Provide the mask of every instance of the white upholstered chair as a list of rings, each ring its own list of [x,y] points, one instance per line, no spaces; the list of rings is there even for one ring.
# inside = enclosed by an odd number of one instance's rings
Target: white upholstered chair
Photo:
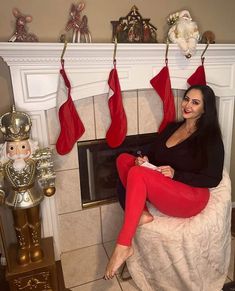
[[[127,263],[128,269],[134,281],[141,291],[220,291],[225,281],[230,260],[231,242],[231,185],[229,177],[226,171],[224,171],[222,180],[218,186],[210,189],[210,197],[207,207],[199,214],[190,218],[179,218],[169,217],[161,213],[149,204],[149,210],[154,216],[154,222],[138,227],[136,235],[134,239],[134,255],[128,259]]]

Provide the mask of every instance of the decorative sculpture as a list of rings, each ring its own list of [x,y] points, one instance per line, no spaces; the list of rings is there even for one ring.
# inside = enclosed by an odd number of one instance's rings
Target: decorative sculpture
[[[167,21],[170,26],[171,26],[168,32],[168,39],[170,42],[178,44],[182,52],[185,56],[186,58],[190,58],[195,53],[196,47],[197,44],[200,38],[200,36],[197,24],[192,19],[189,12],[190,11],[184,10],[183,11],[175,13],[170,15]]]
[[[41,237],[40,203],[43,199],[44,195],[51,196],[55,193],[55,174],[51,157],[52,155],[50,148],[39,149],[36,141],[30,140],[29,138],[31,126],[31,121],[29,115],[23,112],[17,111],[13,108],[12,112],[6,113],[0,117],[0,129],[5,139],[5,143],[1,145],[0,150],[0,203],[4,203],[12,209],[17,242],[17,263],[20,265],[26,265],[32,262],[37,262],[42,260],[43,256],[43,252],[40,245]]]
[[[206,31],[202,34],[201,41],[201,43],[212,44],[216,43],[215,42],[215,34],[211,31],[208,30]]]
[[[80,3],[76,5],[74,4],[71,5],[70,13],[70,17],[66,25],[65,31],[66,29],[67,33],[68,31],[72,30],[72,43],[78,43],[82,42],[87,43],[91,43],[92,39],[91,40],[91,35],[88,28],[88,19],[86,15],[84,15],[81,19],[81,13],[84,8],[85,8],[85,4],[84,2],[80,2]],[[61,39],[62,41],[64,37],[65,39],[65,35],[61,35]]]
[[[111,21],[111,23],[113,27],[113,40],[116,36],[118,42],[127,43],[153,43],[157,42],[157,37],[156,32],[157,28],[150,23],[150,19],[144,19],[138,11],[138,8],[134,5],[131,10],[126,16],[127,17],[121,17],[120,16],[119,21]]]
[[[16,19],[15,30],[14,34],[12,36],[9,40],[9,42],[37,42],[38,40],[38,38],[33,34],[27,32],[26,24],[31,22],[32,20],[32,16],[26,15],[21,14],[19,10],[16,8],[15,7],[12,11]]]

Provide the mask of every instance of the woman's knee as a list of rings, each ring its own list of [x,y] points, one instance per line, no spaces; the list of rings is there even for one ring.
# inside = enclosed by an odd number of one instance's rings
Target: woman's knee
[[[138,166],[134,166],[129,170],[128,175],[128,177],[132,177],[136,178],[141,179],[147,183],[148,184],[152,183],[154,181],[156,183],[162,182],[162,179],[166,179],[160,172],[152,170],[142,166],[140,166],[136,165]]]
[[[143,167],[137,165],[133,166],[130,170],[129,169],[128,176],[135,177],[139,177],[143,175],[145,171],[143,170],[145,170],[144,167]]]
[[[126,153],[122,153],[117,157],[116,162],[117,168],[118,168],[128,165],[133,164],[134,166],[135,157],[133,155]]]

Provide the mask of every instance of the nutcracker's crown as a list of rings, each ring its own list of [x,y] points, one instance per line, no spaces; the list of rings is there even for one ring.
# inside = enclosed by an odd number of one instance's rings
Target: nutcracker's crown
[[[20,141],[25,140],[29,138],[31,126],[32,124],[29,115],[24,112],[18,111],[16,111],[14,106],[13,105],[12,111],[4,114],[0,117],[0,129],[6,141]]]

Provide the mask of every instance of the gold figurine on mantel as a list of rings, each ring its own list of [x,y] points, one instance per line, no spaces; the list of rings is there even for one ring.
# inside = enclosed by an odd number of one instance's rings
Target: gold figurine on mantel
[[[40,207],[40,203],[43,199],[44,195],[51,196],[55,193],[55,173],[53,169],[52,156],[52,151],[48,148],[39,149],[37,142],[29,139],[32,122],[28,114],[17,110],[13,107],[12,111],[4,114],[0,118],[0,129],[5,139],[5,143],[0,145],[0,200],[1,204],[5,204],[12,209],[15,230],[17,241],[17,263],[23,266],[27,265],[31,262],[37,262],[42,261],[43,253],[41,246],[41,230]]]
[[[156,34],[157,29],[154,25],[150,23],[150,18],[143,18],[139,12],[138,8],[134,5],[131,9],[131,11],[124,17],[120,17],[118,21],[111,21],[112,26],[113,30],[112,39],[113,39],[117,38],[117,42],[124,43],[156,43],[157,41],[157,32]]]

